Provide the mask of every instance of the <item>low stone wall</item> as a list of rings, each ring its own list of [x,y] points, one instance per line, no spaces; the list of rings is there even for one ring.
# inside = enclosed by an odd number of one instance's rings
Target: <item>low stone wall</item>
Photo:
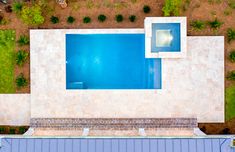
[[[32,118],[30,123],[30,127],[35,128],[44,128],[65,129],[79,129],[86,128],[102,130],[107,130],[111,129],[120,130],[134,129],[143,128],[149,129],[164,128],[197,128],[197,119],[195,118]]]

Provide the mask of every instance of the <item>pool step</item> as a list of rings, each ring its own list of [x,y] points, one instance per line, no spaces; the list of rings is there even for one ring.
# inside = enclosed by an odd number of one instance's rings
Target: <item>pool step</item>
[[[84,89],[84,83],[82,82],[72,82],[68,83],[68,84],[67,88],[74,89]]]
[[[127,129],[131,129],[146,128],[150,129],[159,128],[196,128],[198,127],[197,120],[196,118],[31,118],[30,125],[30,127],[37,128],[45,128],[66,129],[79,129],[83,128],[98,129],[102,130],[109,129],[120,129],[118,130]]]

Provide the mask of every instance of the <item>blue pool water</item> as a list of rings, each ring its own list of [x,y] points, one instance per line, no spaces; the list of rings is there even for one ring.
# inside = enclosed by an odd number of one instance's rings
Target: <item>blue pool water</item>
[[[181,50],[180,45],[180,23],[153,23],[152,27],[152,31],[151,48],[152,52],[179,52]],[[159,35],[156,35],[156,30],[170,30],[173,37],[172,44],[170,46],[162,47],[156,47],[156,37]]]
[[[69,89],[161,89],[161,59],[145,59],[145,34],[66,34],[66,88]]]

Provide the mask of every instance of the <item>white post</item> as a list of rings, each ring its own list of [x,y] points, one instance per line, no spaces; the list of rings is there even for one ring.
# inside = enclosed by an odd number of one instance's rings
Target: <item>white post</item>
[[[89,128],[83,128],[83,131],[82,136],[88,136],[89,134]]]

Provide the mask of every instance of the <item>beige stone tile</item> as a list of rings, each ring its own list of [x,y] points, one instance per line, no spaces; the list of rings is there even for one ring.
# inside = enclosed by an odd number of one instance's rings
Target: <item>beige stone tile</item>
[[[65,33],[83,33],[92,31],[93,30],[31,30],[31,83],[31,117],[68,118],[78,117],[83,118],[123,118],[121,117],[130,118],[153,117],[161,118],[174,117],[197,117],[199,122],[224,122],[224,50],[223,37],[188,37],[187,42],[188,50],[186,58],[178,59],[162,59],[162,90],[72,90],[66,90],[65,73]],[[96,30],[92,32],[101,33],[106,31],[105,30]],[[128,32],[134,32],[135,30],[127,29]],[[115,30],[119,32],[125,32],[124,28],[123,30]],[[141,29],[136,31],[143,32]]]

